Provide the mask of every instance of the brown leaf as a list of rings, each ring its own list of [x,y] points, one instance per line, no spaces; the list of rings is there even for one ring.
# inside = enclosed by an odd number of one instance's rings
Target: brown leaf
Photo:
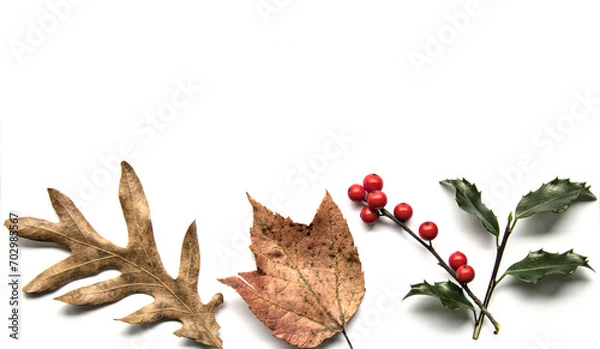
[[[218,280],[237,291],[246,302],[253,313],[268,327],[273,331],[273,335],[299,348],[314,348],[330,337],[343,330],[360,305],[361,299],[365,292],[364,278],[357,250],[346,222],[330,195],[327,192],[311,224],[307,225],[294,222],[290,219],[274,213],[248,196],[253,209],[254,222],[250,230],[251,236],[251,250],[255,255],[257,270]]]
[[[75,305],[96,305],[115,302],[133,294],[147,294],[154,298],[154,302],[119,320],[133,324],[146,323],[169,319],[182,321],[183,326],[173,334],[182,337],[186,337],[211,347],[222,348],[222,342],[217,333],[220,328],[215,319],[215,309],[224,301],[220,293],[215,295],[208,304],[202,304],[197,289],[200,261],[199,249],[195,221],[190,225],[184,238],[178,276],[174,279],[166,271],[159,256],[153,233],[149,208],[141,183],[129,164],[122,162],[122,172],[119,189],[119,197],[129,233],[127,246],[123,248],[105,239],[96,232],[68,197],[56,190],[49,188],[49,196],[59,219],[58,224],[41,219],[26,217],[20,219],[18,235],[23,238],[57,243],[70,249],[72,253],[65,259],[45,270],[25,286],[23,290],[28,293],[38,293],[53,290],[73,280],[94,275],[106,269],[118,269],[122,273],[114,278],[74,290],[55,299]],[[11,224],[7,219],[5,226]]]

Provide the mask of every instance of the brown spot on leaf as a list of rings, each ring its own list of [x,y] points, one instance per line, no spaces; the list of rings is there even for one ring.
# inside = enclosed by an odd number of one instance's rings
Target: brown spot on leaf
[[[277,250],[272,252],[268,255],[268,256],[272,258],[281,258],[283,255],[281,251]]]

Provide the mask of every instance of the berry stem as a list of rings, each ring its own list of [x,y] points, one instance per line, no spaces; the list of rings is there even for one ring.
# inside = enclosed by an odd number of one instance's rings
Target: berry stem
[[[385,209],[381,209],[380,211],[382,215],[390,219],[402,228],[433,255],[437,260],[439,265],[447,271],[459,284],[480,309],[479,321],[483,322],[483,316],[485,315],[492,323],[495,329],[494,333],[497,334],[500,329],[500,325],[489,312],[484,304],[470,289],[466,284],[462,283],[458,280],[455,272],[441,257],[437,252],[431,243],[432,241],[426,242],[418,237],[406,224],[395,217],[395,216]]]
[[[503,278],[504,274],[499,280],[497,277],[504,252],[508,242],[508,239],[514,229],[517,219],[512,220],[512,213],[509,217],[500,245],[497,245],[497,248],[495,262],[486,293],[483,304],[487,308],[491,300],[492,295],[496,287]],[[473,335],[473,339],[478,339],[482,326],[483,322],[483,318],[482,314],[480,314],[475,326]]]

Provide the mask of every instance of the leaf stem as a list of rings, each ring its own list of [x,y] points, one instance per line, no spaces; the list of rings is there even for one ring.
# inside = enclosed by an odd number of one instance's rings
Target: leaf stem
[[[347,334],[345,327],[343,330],[342,328],[342,333],[346,340],[348,344],[350,349],[353,349],[353,347],[348,335]]]
[[[497,334],[500,329],[500,325],[488,311],[485,304],[474,294],[466,284],[462,283],[458,280],[455,272],[441,257],[430,242],[428,243],[417,236],[406,224],[395,217],[395,216],[385,209],[380,210],[381,215],[385,216],[390,219],[402,228],[433,255],[437,260],[439,265],[449,273],[459,284],[480,309],[481,311],[479,319],[482,321],[484,315],[488,318],[493,325],[495,329],[494,333]]]
[[[496,285],[498,285],[507,275],[505,272],[496,282]]]
[[[486,293],[483,304],[486,308],[488,307],[493,293],[496,287],[499,283],[504,277],[504,274],[499,280],[497,277],[504,252],[508,242],[508,239],[514,229],[517,219],[512,220],[512,213],[509,217],[500,245],[497,246],[495,262]],[[473,339],[478,339],[482,327],[483,321],[483,317],[481,313],[474,328]]]

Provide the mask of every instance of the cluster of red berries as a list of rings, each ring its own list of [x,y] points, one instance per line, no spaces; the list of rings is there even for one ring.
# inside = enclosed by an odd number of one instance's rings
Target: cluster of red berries
[[[378,175],[373,173],[364,177],[363,184],[354,184],[349,187],[348,192],[348,196],[352,201],[357,202],[366,201],[366,205],[361,208],[360,215],[361,219],[368,224],[375,223],[381,215],[379,210],[383,209],[387,203],[387,197],[383,190],[383,179]],[[449,264],[456,273],[458,281],[462,283],[467,283],[473,280],[475,275],[472,267],[467,264],[466,256],[460,252],[455,252],[450,257]],[[438,234],[438,227],[434,222],[426,221],[419,226],[418,233],[422,240],[430,241],[436,238]],[[413,209],[408,203],[399,203],[394,207],[393,214],[399,221],[404,222],[408,221],[413,215]]]
[[[361,209],[360,216],[363,221],[370,224],[376,222],[380,216],[379,211],[380,209],[384,208],[387,203],[387,195],[382,191],[383,185],[383,180],[378,174],[370,174],[364,177],[363,185],[357,184],[351,185],[348,190],[348,195],[351,200],[357,202],[364,201],[368,204]],[[394,209],[394,215],[400,220],[404,222],[411,218],[413,213],[411,206],[405,203],[399,203]]]
[[[370,224],[376,222],[380,215],[379,210],[384,208],[387,203],[387,195],[382,191],[383,185],[383,180],[378,174],[368,174],[364,179],[362,185],[358,184],[351,185],[348,190],[348,195],[351,200],[357,202],[366,201],[367,205],[362,208],[360,214],[361,219],[366,223]],[[393,214],[399,221],[406,222],[413,216],[413,209],[408,203],[399,203],[394,207]],[[419,229],[419,234],[423,240],[432,241],[438,234],[438,228],[436,224],[432,222],[424,222]]]
[[[377,221],[380,215],[378,210],[384,208],[387,203],[387,195],[382,191],[383,185],[383,179],[376,174],[370,174],[364,177],[363,185],[357,184],[351,185],[348,190],[348,195],[351,200],[357,202],[366,201],[367,205],[362,208],[360,214],[361,219],[366,223],[373,223]]]
[[[467,264],[467,258],[465,254],[458,251],[451,254],[448,261],[449,266],[456,272],[456,276],[458,281],[462,283],[468,283],[472,281],[475,277],[475,273],[474,268]]]

